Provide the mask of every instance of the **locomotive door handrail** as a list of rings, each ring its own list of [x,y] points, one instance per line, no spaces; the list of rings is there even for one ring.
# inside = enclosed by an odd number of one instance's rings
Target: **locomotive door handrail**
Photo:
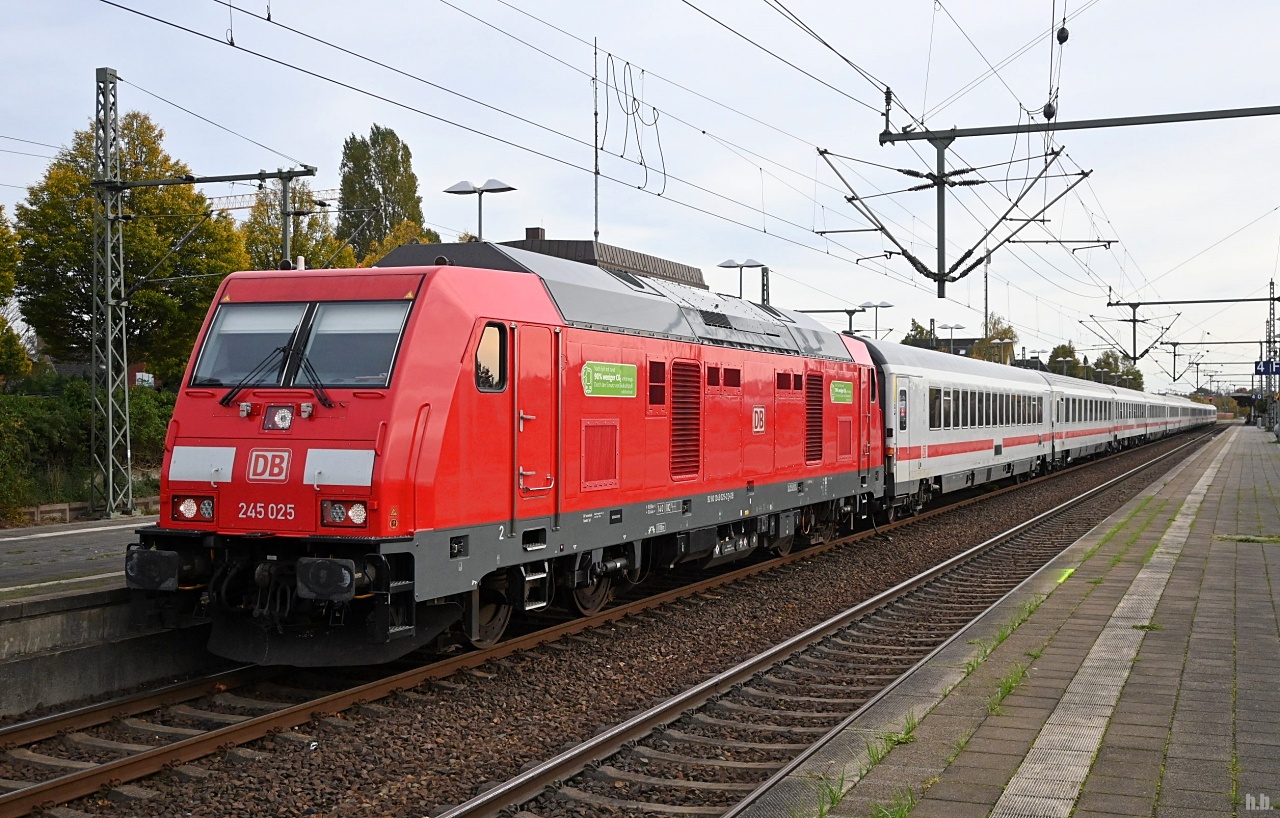
[[[509,345],[512,362],[510,375],[513,417],[512,430],[512,468],[511,505],[511,518],[508,530],[512,536],[516,536],[520,497],[523,480],[521,473],[519,454],[519,434],[523,423],[519,400],[520,376],[520,355],[517,335],[517,323],[509,323]]]
[[[556,473],[551,480],[554,488],[552,531],[558,531],[561,527],[562,490],[558,479],[563,462],[564,413],[563,408],[564,375],[563,336],[560,328],[553,328],[555,342],[556,373],[554,387],[556,395],[556,416],[553,428],[556,436],[556,452],[554,466]]]

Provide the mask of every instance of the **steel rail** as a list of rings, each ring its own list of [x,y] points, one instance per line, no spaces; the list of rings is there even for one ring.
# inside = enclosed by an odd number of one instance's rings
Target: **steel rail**
[[[806,749],[784,765],[744,798],[723,814],[720,818],[738,818],[753,804],[779,782],[797,770],[809,759],[852,725],[865,713],[903,684],[937,655],[958,640],[964,638],[971,628],[990,612],[1018,592],[1054,563],[1052,559],[1034,571],[914,664]],[[1216,436],[1222,429],[1215,429],[1153,459],[1148,463],[1122,475],[1092,490],[1100,492],[1152,465],[1208,438]],[[1062,505],[1046,514],[1067,510]],[[1067,501],[1075,506],[1075,501]]]
[[[190,680],[135,694],[16,724],[0,729],[0,748],[4,749],[31,744],[69,732],[89,728],[165,706],[239,687],[275,674],[266,668],[251,666],[243,666],[209,675],[196,680]]]
[[[496,646],[404,672],[189,738],[0,795],[0,818],[18,817],[97,792],[104,786],[135,781],[174,766],[214,754],[217,750],[245,743],[310,722],[314,717],[334,714],[355,705],[380,698],[540,645],[713,589],[943,514],[977,504],[1025,487],[1096,465],[1099,461],[1090,461],[1020,484],[1016,484],[836,540],[800,550],[646,598],[506,641]],[[145,693],[13,726],[0,732],[0,747],[13,747],[24,732],[41,739],[75,729],[104,723],[119,715],[131,715],[143,710],[127,710],[131,701],[153,696],[181,700],[182,683],[150,694]],[[1128,472],[1117,480],[1135,473],[1201,440],[1203,435]],[[219,676],[184,684],[190,689],[217,688]],[[915,580],[910,580],[862,604],[888,600],[885,596]],[[976,553],[972,548],[942,565],[953,565],[957,559]],[[251,672],[259,668],[241,668],[228,673]]]
[[[500,811],[523,803],[535,797],[556,782],[578,773],[594,762],[608,757],[657,728],[678,718],[691,709],[743,682],[765,669],[841,629],[854,620],[936,579],[962,564],[1033,527],[1086,501],[1202,440],[1198,437],[1137,467],[1086,491],[844,611],[681,693],[465,802],[438,814],[435,818],[479,818],[498,815]]]

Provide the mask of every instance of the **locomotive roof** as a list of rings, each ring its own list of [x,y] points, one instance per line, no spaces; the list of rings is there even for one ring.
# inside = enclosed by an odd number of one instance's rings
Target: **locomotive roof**
[[[543,282],[566,324],[585,328],[848,361],[853,358],[838,334],[805,315],[670,281],[633,275],[623,270],[608,271],[596,266],[503,245],[474,242],[445,245],[405,245],[380,260],[378,267],[432,265],[436,256],[443,255],[454,265],[536,274]]]

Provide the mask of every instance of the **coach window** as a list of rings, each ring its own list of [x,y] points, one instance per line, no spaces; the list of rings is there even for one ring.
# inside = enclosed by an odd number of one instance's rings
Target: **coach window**
[[[500,324],[486,324],[476,351],[475,364],[475,375],[477,388],[481,391],[492,392],[504,391],[506,384],[506,329]]]
[[[953,389],[945,389],[943,392],[943,428],[948,429],[953,428]]]
[[[929,429],[937,429],[941,428],[942,414],[942,404],[941,389],[937,387],[929,387]]]
[[[960,402],[960,411],[958,412],[960,421],[959,425],[963,428],[968,428],[970,425],[970,416],[968,400],[969,390],[962,390],[959,392]]]

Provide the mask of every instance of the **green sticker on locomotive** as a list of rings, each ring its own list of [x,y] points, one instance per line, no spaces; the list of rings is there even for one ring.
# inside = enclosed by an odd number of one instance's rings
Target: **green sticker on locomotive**
[[[836,381],[834,380],[830,382],[830,398],[832,403],[838,403],[851,404],[853,401],[853,383],[845,381]]]
[[[637,393],[637,367],[633,365],[614,363],[588,361],[583,364],[581,378],[584,395],[595,397],[616,397],[635,398]]]

